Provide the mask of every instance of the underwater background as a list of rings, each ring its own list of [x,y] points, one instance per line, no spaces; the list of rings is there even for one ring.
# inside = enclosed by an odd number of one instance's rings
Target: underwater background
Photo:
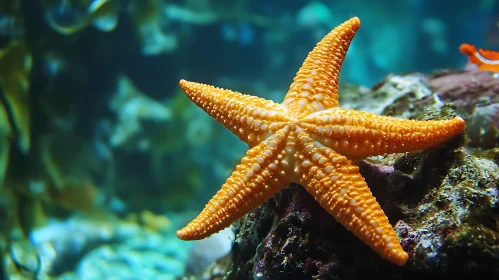
[[[1,274],[4,279],[185,279],[221,279],[231,271],[252,271],[256,278],[269,279],[255,272],[258,268],[241,268],[242,252],[252,259],[255,248],[233,247],[233,240],[244,245],[231,228],[202,241],[181,241],[175,233],[196,216],[225,181],[247,150],[247,145],[190,101],[178,85],[181,79],[205,83],[281,102],[306,55],[330,30],[353,16],[360,17],[362,24],[349,49],[340,76],[340,106],[407,118],[418,118],[437,102],[427,100],[435,93],[440,93],[439,102],[448,104],[467,121],[466,140],[450,145],[468,158],[457,169],[466,171],[459,182],[470,181],[470,186],[447,188],[444,184],[459,185],[446,177],[450,169],[439,171],[436,180],[411,182],[425,187],[421,192],[398,188],[391,197],[380,198],[392,225],[401,219],[413,227],[398,225],[397,231],[416,232],[405,237],[406,248],[415,249],[410,258],[425,260],[412,262],[407,271],[395,270],[394,277],[413,272],[444,274],[457,267],[465,272],[499,273],[498,149],[499,145],[499,83],[497,74],[476,69],[458,49],[461,44],[468,43],[480,48],[499,51],[499,0],[429,0],[329,1],[275,0],[0,0],[0,224]],[[344,271],[340,262],[334,271],[322,269],[324,264],[304,254],[308,266],[297,260],[291,274],[282,267],[283,279],[330,279],[355,279],[357,269],[354,264]],[[420,178],[417,173],[439,170],[440,166],[425,169],[396,163],[401,159],[409,161],[404,154],[394,158],[372,159],[378,164],[400,167],[400,174],[378,181],[383,185]],[[367,262],[381,275],[394,269],[374,255]],[[448,157],[451,166],[456,159],[443,152],[439,154],[417,154],[418,163]],[[419,223],[410,209],[431,215],[434,219]],[[446,225],[439,228],[428,228],[423,225]],[[230,257],[231,248],[240,256]],[[233,272],[232,279],[244,279]],[[438,105],[438,112],[448,110]],[[450,80],[435,80],[444,76]]]

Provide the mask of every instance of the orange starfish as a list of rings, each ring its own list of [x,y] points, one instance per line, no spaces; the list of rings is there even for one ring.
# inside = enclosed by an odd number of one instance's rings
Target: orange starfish
[[[228,226],[234,221],[260,205],[293,181],[299,183],[337,220],[383,257],[398,265],[405,265],[408,255],[399,244],[396,233],[359,172],[358,161],[364,157],[426,149],[448,140],[463,131],[465,123],[460,116],[450,120],[415,121],[382,116],[338,107],[338,79],[340,68],[353,37],[360,25],[359,19],[355,17],[338,26],[322,39],[307,57],[297,74],[282,104],[256,97],[197,83],[181,80],[180,85],[191,100],[249,145],[250,149],[223,186],[208,203],[200,214],[184,228],[176,232],[179,238],[185,240],[202,239]]]

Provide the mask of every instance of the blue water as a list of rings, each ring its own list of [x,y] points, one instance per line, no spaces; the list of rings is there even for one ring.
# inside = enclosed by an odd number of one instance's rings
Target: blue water
[[[148,273],[168,275],[169,279],[183,274],[192,245],[176,239],[175,231],[195,216],[224,182],[248,147],[186,98],[179,88],[178,81],[184,79],[215,85],[281,102],[295,74],[308,53],[322,37],[337,25],[354,16],[360,17],[361,26],[352,43],[342,68],[340,82],[372,87],[390,73],[422,72],[427,73],[441,69],[463,69],[468,60],[458,49],[460,44],[469,43],[481,48],[499,50],[499,2],[494,0],[399,0],[365,1],[360,0],[312,1],[295,0],[197,1],[136,0],[132,1],[115,1],[105,13],[93,14],[98,4],[109,2],[68,0],[24,1],[21,10],[5,11],[0,16],[0,35],[3,46],[14,40],[27,41],[32,64],[27,80],[30,86],[29,99],[25,104],[32,121],[30,128],[32,146],[27,155],[21,155],[13,145],[12,162],[28,164],[34,173],[22,178],[24,185],[37,186],[38,193],[54,185],[43,166],[47,162],[41,155],[47,134],[80,141],[58,141],[70,151],[86,151],[55,159],[62,177],[80,176],[96,185],[100,206],[119,220],[119,224],[108,223],[111,233],[93,222],[82,222],[79,209],[53,210],[50,197],[46,202],[49,206],[47,227],[29,238],[40,254],[55,259],[54,250],[63,256],[71,255],[71,265],[58,260],[57,273],[79,273],[96,261],[102,265],[94,272],[112,276],[112,266],[104,265],[107,258],[130,263],[131,270],[122,273],[138,273],[146,263],[138,261],[141,257],[155,259],[155,245],[162,243],[160,253],[173,268],[165,264],[147,268]],[[150,230],[147,223],[134,216],[146,210],[169,219],[170,223],[160,230]],[[72,230],[78,233],[82,227],[96,236],[72,238]],[[55,250],[48,240],[56,239],[58,230],[66,233]],[[53,144],[50,156],[64,149]],[[8,140],[16,142],[17,130]],[[132,252],[124,258],[116,252]],[[99,245],[84,243],[89,239]],[[120,243],[118,247],[111,247],[112,242]]]

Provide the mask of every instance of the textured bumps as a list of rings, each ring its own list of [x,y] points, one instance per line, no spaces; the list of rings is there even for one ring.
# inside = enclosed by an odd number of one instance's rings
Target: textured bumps
[[[358,160],[364,157],[389,153],[414,151],[428,148],[444,142],[460,133],[466,124],[460,116],[450,120],[428,121],[417,121],[392,118],[338,107],[338,80],[341,66],[351,41],[360,25],[359,18],[352,18],[334,29],[310,52],[296,76],[282,104],[260,98],[202,84],[181,80],[180,85],[191,100],[249,145],[250,149],[223,186],[208,203],[199,215],[184,228],[177,232],[178,237],[185,240],[201,239],[219,231],[264,202],[292,182],[300,183],[332,216],[384,258],[398,265],[404,265],[409,257],[403,250],[389,221],[369,189],[357,166]]]

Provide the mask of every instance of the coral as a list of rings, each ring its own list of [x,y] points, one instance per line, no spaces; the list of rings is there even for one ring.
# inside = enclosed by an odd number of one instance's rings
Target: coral
[[[9,279],[90,279],[117,277],[121,279],[134,278],[138,275],[146,275],[148,279],[173,279],[183,274],[187,254],[186,245],[179,242],[174,235],[173,229],[164,231],[161,234],[135,222],[120,220],[115,217],[107,215],[91,216],[75,215],[64,221],[51,220],[42,227],[32,231],[29,237],[29,241],[20,239],[13,242],[9,245],[9,254],[3,255],[6,269],[3,276]],[[29,278],[14,278],[24,276]]]
[[[176,258],[166,255],[161,250],[148,250],[129,248],[128,245],[104,245],[94,250],[83,258],[76,269],[76,275],[81,279],[107,279],[116,277],[118,279],[132,279],[139,276],[145,279],[156,279],[173,280],[177,277],[182,274],[183,262]]]

